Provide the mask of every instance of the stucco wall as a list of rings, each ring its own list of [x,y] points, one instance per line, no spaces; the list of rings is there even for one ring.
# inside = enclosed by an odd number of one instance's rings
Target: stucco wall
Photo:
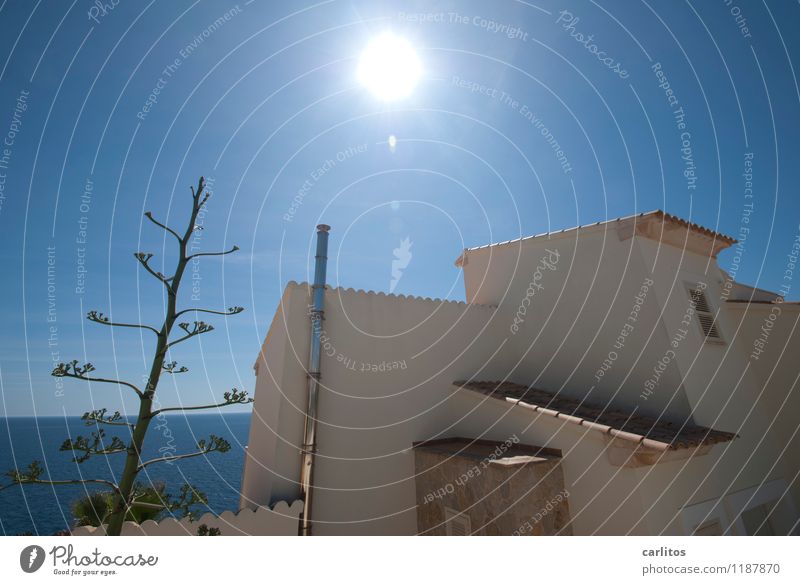
[[[694,321],[675,348],[674,341],[690,304],[685,284],[706,283],[708,298],[716,308],[722,277],[713,260],[638,237],[620,239],[616,233],[596,230],[579,237],[568,234],[498,249],[469,252],[465,269],[468,298],[489,304],[471,305],[339,289],[327,290],[313,521],[315,534],[414,534],[416,530],[413,442],[458,435],[501,441],[516,435],[521,442],[560,449],[575,534],[683,534],[682,510],[767,482],[790,480],[796,469],[777,456],[786,440],[770,426],[774,406],[788,383],[786,370],[759,400],[765,363],[750,367],[734,341],[737,325],[725,309],[719,318],[725,344],[705,344]],[[242,500],[244,506],[297,497],[309,337],[308,286],[289,283],[269,333],[259,365]],[[454,379],[492,380],[505,378],[641,412],[739,433],[740,439],[714,447],[709,455],[634,469],[615,467],[607,460],[608,444],[602,434],[452,387]],[[550,250],[560,254],[555,268],[544,268],[521,321],[517,313],[540,260]],[[644,386],[668,350],[675,350],[652,393],[644,399]],[[598,383],[594,376],[612,349],[617,355]],[[618,339],[626,323],[632,323],[621,347]],[[637,302],[645,282],[650,282],[643,301]],[[785,419],[785,435],[797,414]],[[628,318],[637,304],[635,322]]]
[[[303,508],[301,501],[295,501],[290,505],[286,502],[279,502],[271,508],[259,507],[255,510],[243,509],[236,513],[229,511],[224,512],[218,516],[210,513],[205,514],[196,520],[167,518],[158,522],[148,520],[140,525],[133,522],[124,522],[121,536],[196,536],[199,526],[204,525],[209,528],[217,528],[222,536],[293,536],[298,534],[299,518]],[[71,531],[71,536],[106,536],[104,527],[82,526]]]
[[[778,306],[759,304],[726,303],[726,310],[729,328],[737,332],[734,343],[738,351],[751,365],[751,370],[757,379],[757,401],[766,409],[767,423],[778,447],[782,452],[782,462],[786,470],[783,476],[790,485],[795,502],[800,502],[800,482],[791,480],[800,474],[800,405],[800,388],[798,384],[798,374],[797,357],[800,353],[800,306],[785,304]],[[756,359],[752,358],[755,342],[764,339],[763,329],[769,329],[766,345]]]
[[[602,230],[594,229],[587,232],[575,231],[526,240],[519,243],[467,252],[464,268],[468,299],[500,305],[507,327],[497,333],[509,339],[505,351],[513,359],[507,378],[569,396],[622,407],[637,404],[642,413],[678,420],[690,418],[691,412],[676,364],[668,364],[658,383],[665,389],[645,401],[639,399],[644,384],[663,355],[669,341],[660,317],[661,308],[653,293],[654,283],[663,278],[662,274],[655,275],[643,261],[639,237],[620,240],[615,229]],[[511,328],[526,298],[531,299],[516,333]],[[558,263],[550,263],[551,252],[558,254]],[[555,268],[544,268],[543,257]]]
[[[252,508],[256,506],[267,506],[276,501],[297,499],[299,493],[296,484],[300,466],[296,436],[298,426],[302,429],[305,406],[305,371],[298,367],[297,351],[308,352],[308,338],[304,328],[293,327],[297,330],[294,341],[301,344],[301,348],[292,348],[288,323],[307,323],[305,299],[293,294],[298,288],[295,284],[286,289],[256,362],[256,386],[254,392],[255,401],[250,426],[242,483],[240,508]],[[295,339],[305,332],[306,339]]]
[[[319,407],[318,446],[315,468],[315,492],[314,517],[316,534],[414,534],[416,530],[412,442],[447,435],[455,422],[449,414],[449,396],[455,391],[450,382],[480,371],[487,377],[497,376],[504,368],[488,359],[497,348],[491,329],[495,308],[330,288],[326,294]],[[289,334],[271,335],[258,372],[243,500],[263,501],[298,497],[299,455],[306,398],[306,368],[309,339],[307,309],[308,286],[290,283],[282,304],[288,322],[295,324]]]
[[[675,363],[679,368],[695,420],[698,424],[737,433],[739,438],[723,447],[713,472],[698,489],[709,498],[715,493],[744,489],[785,475],[786,471],[781,455],[782,445],[770,422],[772,417],[769,404],[761,400],[761,380],[743,348],[750,334],[740,328],[722,298],[723,277],[715,262],[691,253],[684,254],[677,272],[668,256],[659,251],[657,242],[643,241],[642,246],[647,261],[653,263],[655,271],[673,277],[656,280],[656,293],[664,310],[663,322],[671,339],[678,335],[689,304],[686,284],[705,283],[707,299],[713,311],[718,312],[717,323],[722,336],[722,343],[704,341],[702,333],[694,318],[687,329],[688,334],[675,349]],[[795,427],[798,422],[795,414]]]
[[[490,440],[503,441],[516,435],[521,443],[559,449],[562,454],[561,467],[564,477],[564,487],[569,496],[572,532],[577,535],[597,535],[648,534],[648,527],[638,521],[643,511],[641,492],[636,488],[637,474],[635,469],[611,466],[607,456],[608,444],[600,433],[545,415],[534,413],[520,406],[472,393],[455,395],[451,403],[454,416],[460,419],[457,429],[458,436],[481,436]]]

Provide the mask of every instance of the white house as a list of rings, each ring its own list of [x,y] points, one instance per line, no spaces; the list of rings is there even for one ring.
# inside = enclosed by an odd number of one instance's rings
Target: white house
[[[456,262],[464,271],[467,303],[337,288],[325,290],[314,462],[312,534],[713,534],[790,533],[798,531],[800,391],[796,391],[799,305],[772,293],[734,283],[717,263],[717,254],[736,240],[659,211],[465,250]],[[255,399],[240,504],[249,508],[302,497],[300,469],[308,404],[311,286],[288,283],[256,363]]]

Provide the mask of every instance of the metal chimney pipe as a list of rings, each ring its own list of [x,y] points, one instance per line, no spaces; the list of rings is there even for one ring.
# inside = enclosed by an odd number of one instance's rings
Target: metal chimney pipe
[[[312,286],[312,307],[310,312],[311,334],[308,373],[308,392],[300,477],[301,497],[304,503],[300,529],[300,536],[310,536],[312,527],[311,522],[314,458],[316,450],[317,410],[319,388],[322,326],[324,318],[324,302],[327,260],[328,238],[330,226],[321,223],[317,228],[317,240],[314,282]]]

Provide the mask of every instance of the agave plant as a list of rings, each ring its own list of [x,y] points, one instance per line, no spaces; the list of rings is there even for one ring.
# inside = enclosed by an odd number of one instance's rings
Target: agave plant
[[[51,485],[101,485],[106,491],[92,494],[75,504],[75,517],[80,524],[106,523],[108,535],[120,535],[124,520],[139,521],[164,512],[191,514],[191,507],[204,501],[204,497],[192,485],[184,484],[177,498],[168,504],[163,486],[146,489],[136,483],[137,475],[151,465],[176,462],[185,459],[230,451],[230,443],[223,438],[214,436],[198,441],[196,450],[178,454],[165,454],[146,461],[141,458],[149,427],[155,419],[169,413],[221,408],[253,402],[247,393],[236,390],[225,392],[219,402],[195,406],[159,407],[156,395],[162,375],[177,375],[189,371],[171,358],[174,346],[215,330],[213,325],[199,320],[191,322],[179,320],[185,316],[203,314],[225,317],[241,313],[244,308],[237,306],[226,308],[178,307],[179,289],[187,268],[202,258],[224,256],[238,251],[237,246],[218,252],[195,252],[189,243],[195,231],[202,228],[196,221],[211,195],[206,189],[205,181],[201,176],[196,188],[191,187],[191,208],[185,229],[180,233],[146,212],[145,217],[177,242],[177,258],[174,271],[169,277],[151,265],[153,253],[135,252],[134,256],[144,270],[156,279],[163,288],[166,312],[157,314],[160,323],[124,322],[96,310],[87,312],[87,320],[103,326],[135,329],[155,335],[154,351],[148,373],[143,373],[144,385],[98,374],[94,365],[73,360],[57,364],[50,374],[58,378],[71,378],[87,382],[108,384],[131,390],[139,400],[138,414],[133,418],[103,408],[84,413],[83,419],[87,426],[98,429],[87,436],[79,436],[65,440],[59,449],[71,454],[74,462],[81,464],[98,455],[111,463],[112,459],[122,460],[117,482],[99,478],[51,478],[40,461],[31,461],[27,468],[9,470],[5,475],[10,481],[0,487],[0,491],[16,485],[28,484]],[[102,427],[122,428],[122,436],[107,437]],[[176,337],[174,329],[181,329],[182,335]],[[108,504],[109,493],[113,503]]]
[[[75,526],[101,526],[106,520],[112,508],[113,502],[113,494],[110,492],[97,491],[86,496],[74,502],[72,509]]]
[[[158,482],[148,487],[137,483],[134,488],[135,498],[125,517],[125,521],[131,521],[140,524],[148,520],[157,520],[166,512],[172,510],[174,506],[163,482]],[[106,523],[113,510],[114,498],[114,493],[110,491],[99,491],[90,494],[76,501],[72,508],[76,526],[100,526]]]

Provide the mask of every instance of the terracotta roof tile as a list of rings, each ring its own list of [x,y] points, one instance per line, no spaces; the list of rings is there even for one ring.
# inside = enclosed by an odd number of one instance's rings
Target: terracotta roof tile
[[[499,399],[517,403],[538,412],[614,436],[620,439],[634,441],[648,447],[662,450],[691,448],[725,442],[736,438],[736,434],[712,429],[688,423],[679,423],[596,405],[511,382],[473,381],[469,382],[453,382],[456,386]]]
[[[723,241],[731,245],[737,243],[736,239],[717,231],[679,217],[661,210],[656,210],[644,215],[650,214],[661,217],[666,221],[677,223],[692,230],[700,232],[706,235]]]
[[[585,224],[559,230],[521,237],[505,241],[477,246],[464,249],[464,253],[482,249],[503,246],[543,237],[550,237],[554,235],[583,230],[600,226],[607,226],[620,223],[647,219],[652,217],[684,227],[696,233],[702,234],[724,243],[726,247],[737,243],[736,239],[715,230],[684,219],[672,214],[657,209],[652,211]],[[460,267],[464,254],[462,253],[456,260],[456,265]]]

